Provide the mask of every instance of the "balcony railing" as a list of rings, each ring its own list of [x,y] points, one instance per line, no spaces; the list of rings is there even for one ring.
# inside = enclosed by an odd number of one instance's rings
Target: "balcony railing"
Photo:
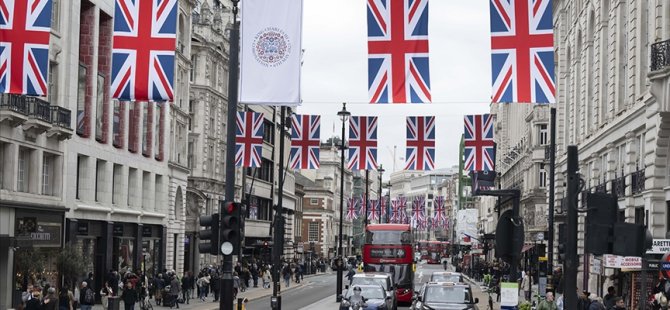
[[[618,197],[624,197],[625,195],[625,187],[626,189],[625,181],[625,177],[621,177],[615,178],[612,182],[612,192]]]
[[[28,116],[45,121],[51,123],[51,111],[50,104],[46,101],[33,97],[26,97],[26,101],[28,104]]]
[[[70,129],[71,127],[71,111],[62,107],[58,106],[51,106],[51,115],[52,123],[57,126]]]
[[[631,179],[632,185],[632,193],[634,194],[638,194],[645,190],[645,171],[643,168],[632,173],[632,181]]]
[[[666,40],[655,43],[651,45],[651,71],[661,70],[666,67],[670,66],[670,40]]]
[[[10,110],[26,115],[28,114],[28,105],[26,101],[26,96],[21,96],[10,94],[0,94],[0,109]]]

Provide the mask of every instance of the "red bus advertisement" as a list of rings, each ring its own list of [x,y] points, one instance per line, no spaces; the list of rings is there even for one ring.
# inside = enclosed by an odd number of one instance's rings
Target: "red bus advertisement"
[[[399,302],[411,303],[414,290],[414,256],[413,243],[411,229],[409,224],[370,224],[366,228],[365,242],[363,246],[363,256],[364,270],[367,272],[383,272],[392,274],[396,285],[396,295]]]

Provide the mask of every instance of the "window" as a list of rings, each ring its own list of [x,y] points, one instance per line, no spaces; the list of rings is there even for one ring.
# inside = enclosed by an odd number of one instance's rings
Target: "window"
[[[49,61],[49,79],[48,84],[49,82],[47,98],[51,105],[57,105],[57,95],[58,83],[57,85],[58,79],[57,80],[58,72],[58,64],[55,62]],[[58,1],[53,1],[54,9]]]
[[[78,82],[77,105],[77,124],[76,131],[78,135],[83,136],[86,134],[85,106],[86,84],[87,67],[80,64],[78,74]]]
[[[127,187],[128,185],[127,194],[127,200],[126,202],[128,206],[135,205],[133,200],[130,198],[136,196],[138,192],[142,192],[140,191],[142,190],[137,188],[138,174],[138,170],[135,168],[129,168],[128,179]]]
[[[5,145],[4,143],[0,143],[0,189],[5,188],[3,187],[4,183],[4,180],[5,176],[4,172],[5,166],[4,168],[5,162]]]
[[[319,227],[320,223],[318,222],[310,222],[308,228],[308,241],[318,241],[319,239]]]
[[[150,152],[150,146],[149,141],[150,143],[149,131],[150,131],[149,127],[150,115],[149,116],[150,111],[149,107],[150,103],[146,102],[143,105],[142,134],[142,151],[143,155],[148,156]]]
[[[154,148],[153,146],[155,160],[161,160],[161,146],[162,142],[161,140],[160,131],[162,124],[161,119],[162,107],[162,103],[155,103],[154,108],[155,109],[154,114],[153,122],[154,126],[153,132],[153,136]]]
[[[51,25],[51,29],[55,31],[59,31],[60,27],[60,0],[53,0],[52,3],[52,8]]]
[[[198,59],[197,55],[192,55],[191,57],[191,61],[190,78],[190,82],[194,82],[195,78],[195,73],[197,69],[197,63]]]
[[[192,170],[194,167],[194,143],[193,141],[189,141],[188,146],[188,159],[187,164],[188,168]]]
[[[547,124],[540,124],[539,127],[539,144],[543,146],[548,144],[548,133]]]
[[[118,203],[119,197],[121,195],[120,188],[121,183],[120,182],[123,175],[123,166],[118,164],[114,164],[113,166],[112,183],[112,204],[114,204]]]
[[[27,149],[21,147],[19,151],[18,166],[17,191],[22,192],[29,192],[30,165],[30,154],[31,152]]]
[[[96,140],[105,144],[106,140],[103,134],[104,110],[104,97],[105,79],[103,75],[99,74],[97,80],[97,88],[96,111],[96,129],[95,136]]]
[[[103,189],[101,189],[101,185],[105,184],[104,180],[105,176],[105,161],[99,160],[97,160],[96,163],[95,187],[95,201],[101,201],[101,195],[103,191]]]
[[[318,205],[318,199],[316,198],[310,198],[310,205]]]
[[[644,161],[645,155],[645,134],[644,132],[637,136],[637,138],[638,154],[636,160],[636,166],[639,170],[640,169],[645,167]]]
[[[113,105],[113,140],[112,142],[114,146],[118,148],[122,146],[123,141],[123,137],[122,126],[123,116],[120,103],[118,100],[114,100]]]
[[[217,62],[213,62],[212,64],[211,77],[211,87],[215,89],[217,89],[217,78],[218,68],[218,64]]]
[[[540,164],[539,173],[539,187],[542,188],[546,187],[547,185],[547,172],[545,168],[545,164]]]
[[[273,169],[274,165],[272,161],[262,158],[260,171],[256,172],[258,173],[257,177],[258,179],[272,183],[274,179],[273,176]]]
[[[625,144],[622,144],[617,147],[618,154],[617,167],[617,171],[614,172],[619,176],[622,176],[625,164],[625,154],[626,156],[625,148]]]
[[[644,207],[639,207],[635,208],[635,214],[634,212],[635,218],[635,224],[640,224],[644,225],[646,224],[645,219],[645,211]]]
[[[210,173],[214,173],[213,169],[214,167],[215,154],[214,153],[214,146],[212,141],[210,141],[209,149],[208,154],[208,164],[206,168],[207,169],[208,169]]]
[[[603,154],[601,158],[601,168],[600,172],[601,174],[601,178],[604,182],[607,178],[608,166],[608,163],[609,157],[607,153],[605,154]]]
[[[213,102],[210,106],[209,123],[209,131],[210,135],[214,135],[216,134],[215,130],[216,114],[216,107],[214,103]]]
[[[45,152],[43,156],[42,183],[42,195],[54,195],[53,191],[52,187],[53,187],[54,167],[54,156],[46,153]]]
[[[272,122],[266,120],[264,121],[263,130],[263,141],[270,144],[274,144],[274,126]]]
[[[82,165],[84,161],[82,158],[82,156],[78,156],[77,158],[76,177],[76,185],[75,183],[76,189],[76,199],[80,199],[81,193],[81,189],[80,184],[81,174],[83,169]]]

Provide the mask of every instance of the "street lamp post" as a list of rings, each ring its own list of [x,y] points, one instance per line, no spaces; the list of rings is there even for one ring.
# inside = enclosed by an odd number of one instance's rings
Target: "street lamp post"
[[[346,146],[345,143],[345,124],[351,114],[350,112],[346,110],[346,103],[343,103],[343,109],[337,113],[342,122],[341,141],[340,147],[341,153],[341,163],[340,186],[340,213],[339,222],[338,245],[337,271],[336,294],[336,301],[341,302],[341,296],[343,283],[342,257],[343,253],[342,242],[343,236],[342,232],[343,226],[344,208],[343,210],[344,200],[344,159]]]
[[[383,203],[382,186],[382,176],[385,170],[383,169],[382,164],[380,164],[378,169],[379,179],[379,190],[378,194],[379,212],[379,223],[382,223],[382,215],[381,217],[382,212],[382,208],[385,207]]]

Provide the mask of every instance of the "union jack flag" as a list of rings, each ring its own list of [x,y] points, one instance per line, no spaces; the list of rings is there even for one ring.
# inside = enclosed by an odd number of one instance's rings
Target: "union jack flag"
[[[417,223],[420,222],[425,221],[425,198],[422,196],[416,196],[413,201],[412,206],[412,220]]]
[[[319,161],[320,139],[320,116],[316,115],[293,115],[291,118],[292,123],[291,144],[290,157],[289,161],[292,169],[318,169],[320,165]]]
[[[238,112],[236,124],[236,152],[235,163],[237,167],[260,167],[263,141],[263,116],[261,113],[251,112]]]
[[[380,200],[370,200],[369,202],[370,208],[369,206],[368,221],[370,222],[379,220],[379,206],[378,201]]]
[[[393,199],[392,201],[391,199],[391,208],[389,220],[390,223],[398,223],[399,221],[400,216],[399,215],[399,203],[397,199]]]
[[[359,116],[352,116],[350,119],[349,142],[349,157],[348,169],[368,170],[377,169],[377,117]]]
[[[368,84],[370,103],[422,103],[431,102],[430,82],[429,78],[428,35],[428,0],[367,0],[368,41]]]
[[[495,149],[493,123],[493,116],[489,114],[481,115],[466,115],[464,118],[464,169],[472,171],[491,171],[495,170]]]
[[[552,16],[552,0],[490,0],[491,20],[491,37],[493,84],[492,102],[555,103],[554,63],[553,31]]]
[[[435,227],[436,228],[440,226],[445,226],[446,224],[445,209],[445,197],[443,196],[436,196],[434,200],[434,212],[433,221],[432,221]]]
[[[356,208],[357,203],[358,205],[358,201],[355,197],[351,197],[347,199],[347,210],[346,219],[350,221],[351,221],[358,218],[358,214]]]
[[[171,100],[174,94],[173,83],[175,59],[177,12],[177,0],[116,0],[113,37],[112,66],[112,78],[111,88],[113,97],[122,100],[144,100],[162,101]]]
[[[380,213],[380,223],[382,219],[383,219],[387,221],[389,220],[385,219],[387,214],[388,202],[387,197],[381,197],[379,201]]]
[[[48,84],[49,41],[50,35],[52,4],[52,0],[36,0],[32,1],[22,0],[0,0],[0,93],[22,94],[43,96],[47,94]]]
[[[406,156],[407,162],[405,170],[433,170],[435,165],[434,163],[435,151],[435,116],[411,116],[406,118],[407,128],[406,133],[407,137],[406,146]]]

